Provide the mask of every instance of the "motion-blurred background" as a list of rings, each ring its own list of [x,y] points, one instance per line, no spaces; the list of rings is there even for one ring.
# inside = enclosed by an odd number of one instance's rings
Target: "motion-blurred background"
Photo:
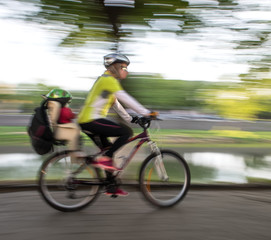
[[[270,154],[271,82],[270,68],[271,64],[271,1],[265,0],[80,0],[0,0],[0,69],[0,147],[3,154],[0,160],[1,179],[8,180],[33,178],[34,174],[41,162],[37,155],[32,155],[25,129],[34,108],[40,104],[41,94],[45,94],[54,87],[60,87],[70,91],[73,96],[72,108],[77,113],[83,104],[85,96],[98,76],[104,72],[103,55],[116,51],[126,54],[131,60],[128,79],[123,82],[124,88],[148,108],[160,111],[163,119],[161,137],[165,146],[174,148],[185,155],[192,169],[192,182],[236,182],[240,183],[257,182],[269,182],[271,162]],[[26,158],[23,172],[34,170],[30,177],[13,172],[25,161],[21,160]],[[31,167],[25,165],[33,160],[37,164]],[[20,154],[15,156],[10,153]]]

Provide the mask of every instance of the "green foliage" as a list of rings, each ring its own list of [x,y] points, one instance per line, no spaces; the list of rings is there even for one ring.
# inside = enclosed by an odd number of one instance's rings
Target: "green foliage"
[[[44,0],[40,1],[32,1],[41,8],[38,13],[27,15],[27,20],[41,23],[42,24],[50,24],[57,31],[66,31],[69,33],[62,39],[61,46],[68,46],[81,45],[91,41],[99,41],[112,42],[117,41],[117,46],[121,37],[122,39],[132,35],[133,30],[128,28],[123,29],[122,24],[129,24],[145,26],[149,26],[149,22],[159,19],[176,19],[176,26],[180,29],[175,32],[177,34],[182,33],[186,30],[200,25],[200,20],[194,15],[185,11],[188,6],[189,6],[188,1],[180,0],[167,0],[165,5],[165,0],[135,0],[135,8],[111,7],[104,6],[103,0],[95,0],[91,1],[85,0],[81,1],[71,0]],[[179,26],[180,22],[183,26]]]
[[[254,54],[250,53],[244,61],[251,66],[249,72],[244,74],[240,73],[241,83],[221,84],[204,83],[199,81],[194,82],[166,80],[154,75],[139,76],[133,75],[123,83],[128,92],[145,105],[155,109],[194,109],[211,112],[227,117],[246,119],[271,118],[271,95],[269,91],[271,87],[271,79],[264,78],[270,71],[271,58],[269,53],[259,54],[258,59],[250,60],[252,55],[263,52],[262,47],[268,44],[271,31],[265,27],[271,22],[267,20],[261,20],[242,23],[245,27],[239,27],[229,24],[225,24],[225,21],[212,21],[212,10],[224,12],[228,12],[229,19],[233,12],[239,12],[253,10],[253,6],[249,6],[232,0],[217,0],[218,4],[192,3],[187,0],[135,0],[135,8],[106,7],[103,0],[21,0],[36,6],[36,11],[25,11],[15,16],[11,16],[12,20],[17,16],[19,20],[31,21],[63,36],[58,44],[62,47],[70,47],[74,48],[91,43],[99,44],[99,49],[123,50],[121,43],[126,42],[136,42],[150,32],[171,33],[173,37],[182,36],[193,40],[193,34],[206,27],[215,29],[219,28],[223,31],[230,31],[245,34],[247,39],[241,38],[233,40],[236,51],[247,49],[254,50]],[[0,109],[18,109],[24,112],[32,112],[41,99],[39,95],[47,93],[52,88],[41,84],[35,86],[27,85],[20,85],[13,94],[8,94],[2,91],[0,95]],[[82,106],[87,92],[72,92],[74,97],[71,107],[77,110]],[[202,11],[206,13],[206,20],[199,15]],[[251,27],[257,23],[257,27]],[[210,19],[207,17],[210,12]]]
[[[40,103],[43,100],[42,95],[46,95],[48,92],[54,88],[58,88],[58,86],[48,86],[39,83],[35,85],[33,84],[22,84],[18,85],[15,89],[11,89],[7,87],[0,87],[0,104],[2,111],[17,111],[25,113],[32,113],[34,110]],[[72,101],[71,106],[75,111],[79,111],[83,104],[86,96],[88,92],[80,91],[70,91],[73,97]]]
[[[149,75],[130,75],[126,80],[122,81],[122,84],[126,90],[128,92],[137,99],[143,104],[152,108],[159,109],[165,109],[167,110],[172,109],[176,110],[187,109],[199,109],[204,106],[204,102],[201,101],[201,91],[209,85],[203,82],[193,81],[170,80],[166,80],[159,76]]]
[[[224,88],[214,88],[207,92],[206,103],[208,104],[208,108],[212,110],[218,114],[222,116],[230,118],[245,119],[251,120],[252,119],[271,119],[271,79],[258,79],[248,78],[248,76],[242,76],[243,78],[241,83],[233,83],[227,86],[227,88],[224,84]]]
[[[245,81],[242,83],[228,85],[224,83],[212,83],[196,81],[167,80],[158,75],[141,75],[131,74],[128,78],[122,81],[123,88],[144,105],[153,110],[196,110],[204,112],[212,113],[229,118],[246,119],[255,119],[259,118],[266,119],[271,119],[271,80],[265,79],[257,82]],[[39,105],[42,100],[41,95],[46,94],[52,89],[58,86],[47,86],[43,84],[29,85],[31,84],[23,84],[14,89],[4,88],[0,88],[0,104],[2,111],[11,110],[27,113],[32,113],[35,108]],[[88,93],[87,91],[70,91],[73,97],[71,107],[76,113],[80,110]]]

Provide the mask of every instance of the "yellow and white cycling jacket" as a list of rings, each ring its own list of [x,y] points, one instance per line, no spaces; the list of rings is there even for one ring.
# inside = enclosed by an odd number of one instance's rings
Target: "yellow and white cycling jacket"
[[[118,113],[118,115],[128,122],[132,120],[131,116],[129,115],[120,103],[120,102],[137,113],[141,115],[147,115],[151,112],[148,110],[132,97],[124,90],[117,79],[112,76],[107,70],[102,76],[98,78],[89,93],[87,97],[84,105],[78,116],[78,123],[80,124],[89,122],[95,119],[104,118],[107,116],[108,112],[111,107]]]

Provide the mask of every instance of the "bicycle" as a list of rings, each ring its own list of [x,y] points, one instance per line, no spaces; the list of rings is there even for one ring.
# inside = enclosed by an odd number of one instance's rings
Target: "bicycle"
[[[145,198],[152,204],[158,207],[164,208],[173,206],[180,202],[186,195],[190,186],[190,171],[188,165],[183,157],[176,152],[169,150],[160,150],[155,142],[151,141],[148,130],[153,119],[149,118],[140,118],[138,124],[144,129],[141,133],[129,139],[126,144],[139,140],[128,155],[124,158],[118,172],[110,172],[95,168],[91,165],[91,161],[102,152],[100,152],[82,159],[74,161],[71,156],[71,151],[67,151],[57,152],[44,161],[39,172],[38,180],[39,188],[41,195],[50,206],[58,210],[66,212],[81,210],[96,200],[99,195],[109,189],[114,190],[121,184],[117,178],[121,171],[123,171],[143,144],[148,143],[152,152],[143,162],[140,168],[139,175],[139,188]],[[113,194],[112,197],[117,197]]]

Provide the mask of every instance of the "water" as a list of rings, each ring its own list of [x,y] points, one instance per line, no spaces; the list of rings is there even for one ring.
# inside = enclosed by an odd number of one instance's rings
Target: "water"
[[[257,183],[271,181],[271,176],[270,172],[271,168],[271,155],[262,156],[254,155],[248,155],[224,153],[204,152],[195,152],[191,153],[184,153],[184,157],[187,161],[191,170],[192,183],[236,183],[241,184],[258,182]],[[42,163],[43,158],[35,154],[26,154],[18,153],[14,154],[0,154],[0,181],[11,180],[35,180],[39,169]],[[136,171],[131,176],[131,172],[127,175],[123,174],[123,178],[128,177],[126,176],[137,178]]]
[[[42,161],[41,157],[36,154],[26,154],[18,153],[14,154],[10,153],[12,154],[0,154],[0,180],[32,180],[36,179],[37,173]]]
[[[235,183],[255,183],[271,181],[271,176],[270,172],[271,168],[271,156],[246,155],[238,154],[223,153],[203,152],[198,152],[194,153],[188,153],[184,154],[185,159],[187,160],[191,169],[192,178],[192,182],[212,182]]]

